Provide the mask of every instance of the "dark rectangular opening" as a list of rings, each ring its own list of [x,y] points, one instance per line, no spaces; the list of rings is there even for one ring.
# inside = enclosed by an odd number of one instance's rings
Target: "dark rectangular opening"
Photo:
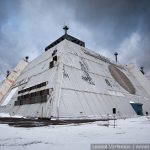
[[[42,82],[44,83],[41,83],[41,87],[46,86],[46,82]]]
[[[18,91],[18,94],[24,93],[28,91],[34,90],[35,89],[40,88],[44,86],[46,86],[47,82],[42,82],[44,83],[41,83],[37,85],[35,85],[31,87]]]
[[[18,106],[20,104],[18,102],[20,101],[15,101],[15,104],[13,105]]]
[[[40,88],[41,86],[41,84],[39,84],[38,83],[37,88]]]
[[[14,102],[15,107],[16,106],[30,104],[40,103],[47,102],[47,97],[49,94],[49,89],[44,89],[46,90],[43,90],[27,94],[20,96],[18,96],[17,101]],[[41,83],[41,85],[46,85],[46,82],[42,82],[44,83]]]
[[[53,59],[53,61],[57,61],[57,56],[54,56]]]
[[[19,101],[21,106],[22,104],[23,106],[23,99],[22,99]]]
[[[58,50],[54,50],[52,54],[53,57],[56,53],[57,51]]]
[[[49,68],[53,68],[54,66],[54,61],[51,61],[49,65]]]
[[[144,104],[138,103],[130,103],[132,107],[136,113],[137,115],[141,115],[142,117],[143,113],[143,109],[142,106]]]
[[[114,115],[115,113],[116,115],[116,108],[114,108],[112,110]]]

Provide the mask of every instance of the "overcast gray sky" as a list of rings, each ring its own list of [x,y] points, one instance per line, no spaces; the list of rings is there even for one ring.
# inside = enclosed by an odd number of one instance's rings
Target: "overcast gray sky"
[[[107,57],[114,59],[114,52],[119,52],[119,62],[126,64],[133,62],[139,67],[143,65],[146,72],[150,72],[150,0],[0,0],[0,81],[7,70],[11,70],[16,65],[19,60],[27,55],[32,59],[44,52],[44,48],[63,34],[62,28],[65,23],[70,26],[69,34],[70,34],[84,41],[85,41],[86,47],[101,53]]]

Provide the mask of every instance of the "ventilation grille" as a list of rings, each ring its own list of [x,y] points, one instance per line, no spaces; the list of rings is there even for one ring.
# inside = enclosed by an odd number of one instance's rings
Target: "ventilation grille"
[[[18,91],[18,94],[24,93],[35,89],[43,87],[47,85],[47,82],[43,82],[43,83],[38,84],[28,88],[24,89],[20,91]]]
[[[127,91],[131,94],[135,94],[136,91],[133,85],[126,75],[121,71],[119,69],[112,65],[109,65],[109,70],[114,79],[118,82],[120,86],[121,86]]]
[[[42,103],[47,102],[48,97],[51,95],[52,89],[47,89],[43,90],[27,94],[19,96],[18,95],[17,102],[16,100],[14,104],[15,106],[24,105],[31,104]]]

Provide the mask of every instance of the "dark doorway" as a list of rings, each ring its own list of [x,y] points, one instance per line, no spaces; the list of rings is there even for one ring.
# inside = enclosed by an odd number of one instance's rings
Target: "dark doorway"
[[[130,103],[137,115],[143,115],[143,111],[142,106],[144,104],[138,103]]]

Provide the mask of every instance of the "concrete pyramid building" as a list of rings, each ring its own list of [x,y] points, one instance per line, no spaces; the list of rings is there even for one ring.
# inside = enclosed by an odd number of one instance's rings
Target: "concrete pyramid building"
[[[32,118],[49,118],[53,120],[58,119],[58,120],[99,119],[105,119],[113,117],[113,113],[116,113],[116,117],[120,118],[127,117],[132,117],[138,115],[148,115],[150,112],[150,83],[148,79],[132,64],[125,66],[115,62],[93,51],[87,49],[84,42],[67,34],[67,27],[65,27],[66,33],[61,37],[45,48],[45,52],[41,55],[29,63],[22,60],[17,70],[16,68],[0,86],[0,91],[1,95],[0,100],[0,113],[8,113],[12,116],[19,115]],[[8,84],[12,78],[12,73],[15,77],[14,81]],[[3,90],[6,88],[7,86],[7,90]]]

